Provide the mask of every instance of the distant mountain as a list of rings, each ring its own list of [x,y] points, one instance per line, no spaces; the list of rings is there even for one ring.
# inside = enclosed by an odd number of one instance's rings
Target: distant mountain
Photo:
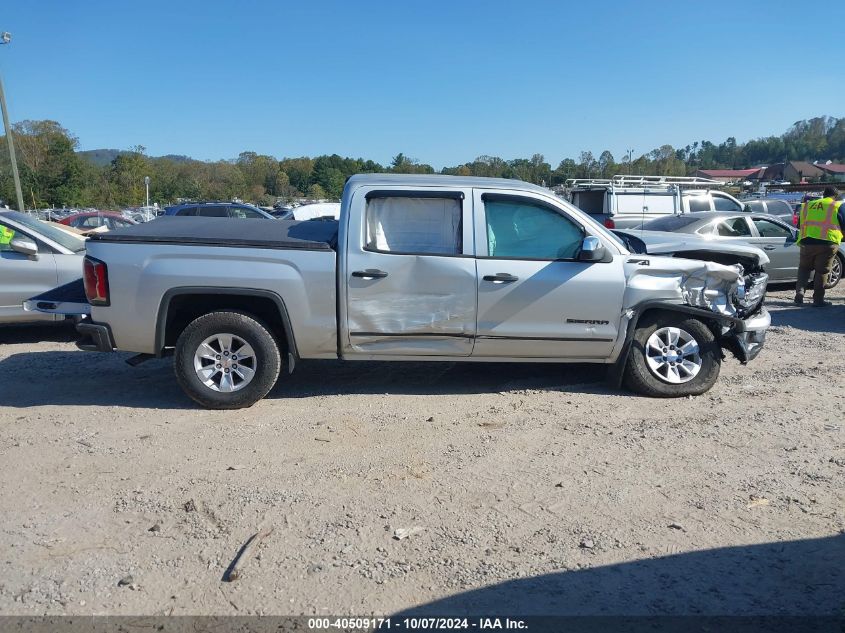
[[[115,149],[96,149],[77,152],[78,155],[83,158],[98,166],[106,166],[110,164],[116,156],[117,156],[124,151]]]
[[[100,167],[110,165],[115,158],[122,153],[127,153],[123,150],[113,149],[95,149],[93,150],[87,150],[76,152],[79,156]],[[193,160],[189,156],[181,155],[169,154],[159,157],[150,157],[153,158],[160,158],[179,163],[187,162]]]

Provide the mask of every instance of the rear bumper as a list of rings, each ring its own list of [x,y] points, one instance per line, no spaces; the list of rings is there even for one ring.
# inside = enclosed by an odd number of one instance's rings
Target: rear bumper
[[[759,313],[738,323],[733,334],[728,337],[728,341],[730,349],[743,364],[755,359],[762,349],[765,341],[767,330],[771,324],[770,314],[763,308]]]
[[[86,351],[113,352],[115,347],[111,331],[108,325],[87,321],[77,324],[76,328],[81,337],[76,344],[79,349]]]

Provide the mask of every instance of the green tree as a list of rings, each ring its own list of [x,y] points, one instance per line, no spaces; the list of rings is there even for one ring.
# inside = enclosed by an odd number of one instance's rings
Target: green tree
[[[70,132],[54,121],[47,120],[39,121],[26,120],[12,125],[18,156],[22,188],[26,202],[37,207],[48,206],[76,205],[82,203],[82,193],[85,183],[83,177],[83,166],[75,151],[79,141]]]
[[[309,187],[307,193],[307,197],[313,200],[322,200],[327,198],[326,193],[320,185],[315,183]]]

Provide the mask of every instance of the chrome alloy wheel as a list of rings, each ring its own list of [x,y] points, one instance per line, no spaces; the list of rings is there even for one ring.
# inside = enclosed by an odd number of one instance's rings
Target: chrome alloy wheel
[[[240,390],[250,383],[255,375],[257,368],[257,362],[253,348],[241,338],[235,335],[227,333],[219,333],[206,338],[198,347],[194,355],[194,368],[200,381],[212,390],[219,392],[232,392]]]
[[[834,257],[834,259],[828,276],[826,288],[834,287],[839,281],[842,275],[842,261],[838,255]]]
[[[676,327],[664,327],[656,330],[647,340],[645,354],[648,367],[651,372],[662,381],[673,384],[681,384],[692,380],[701,371],[702,363],[699,344],[693,336],[684,330]]]

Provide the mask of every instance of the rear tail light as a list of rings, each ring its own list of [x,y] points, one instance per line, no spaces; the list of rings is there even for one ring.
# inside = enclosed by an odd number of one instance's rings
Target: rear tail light
[[[792,219],[793,226],[797,227],[799,223],[799,217],[797,213],[794,213]]]
[[[615,229],[615,223],[613,219],[611,218],[606,218],[604,221],[604,226],[609,229]]]
[[[91,305],[102,306],[110,306],[107,268],[105,263],[92,257],[86,256],[83,263],[83,272],[84,286],[87,299]]]

